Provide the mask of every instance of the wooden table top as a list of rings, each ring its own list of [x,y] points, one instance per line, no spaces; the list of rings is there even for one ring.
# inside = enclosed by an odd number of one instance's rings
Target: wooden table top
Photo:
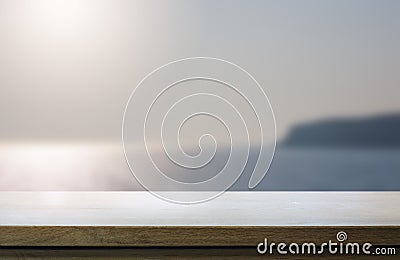
[[[33,225],[42,225],[46,226],[59,225],[122,226],[341,226],[345,225],[358,226],[393,226],[400,225],[400,192],[228,192],[213,200],[205,203],[192,205],[182,205],[166,202],[155,197],[147,192],[0,192],[0,225],[18,226]]]
[[[347,232],[350,240],[365,241],[373,241],[380,244],[400,244],[400,192],[228,192],[209,202],[193,205],[182,205],[169,203],[159,199],[146,192],[0,192],[0,246],[168,246],[244,246],[255,245],[266,237],[284,240],[305,241],[312,239],[319,241],[334,239],[337,232],[343,230]]]

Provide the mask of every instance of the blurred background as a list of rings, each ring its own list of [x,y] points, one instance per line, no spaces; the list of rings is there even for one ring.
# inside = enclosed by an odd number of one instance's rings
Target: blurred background
[[[129,96],[141,79],[159,66],[178,59],[194,56],[211,56],[234,62],[251,73],[267,93],[275,113],[278,137],[275,157],[267,176],[255,190],[400,190],[400,0],[319,1],[315,0],[285,1],[196,1],[52,0],[0,0],[0,190],[143,190],[133,177],[125,161],[121,140],[122,116]],[[249,167],[231,190],[246,190],[251,171]]]

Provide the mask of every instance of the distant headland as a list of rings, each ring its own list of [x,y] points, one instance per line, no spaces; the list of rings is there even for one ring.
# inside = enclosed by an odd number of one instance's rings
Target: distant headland
[[[345,118],[329,119],[306,123],[298,125],[292,128],[287,137],[281,143],[281,145],[288,146],[316,146],[320,147],[324,146],[335,147],[382,147],[389,148],[393,147],[400,148],[400,113],[395,114],[389,114],[376,116],[357,118]]]

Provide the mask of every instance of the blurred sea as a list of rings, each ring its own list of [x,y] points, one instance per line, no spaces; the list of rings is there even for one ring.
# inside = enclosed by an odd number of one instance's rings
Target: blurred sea
[[[72,144],[27,144],[23,143],[19,144],[8,143],[0,145],[0,190],[42,190],[65,191],[81,190],[88,191],[103,191],[144,190],[131,174],[126,162],[120,143]],[[317,148],[278,146],[270,170],[262,182],[254,190],[316,191],[400,191],[400,149],[354,148]],[[248,183],[251,171],[246,170],[230,190],[248,190]],[[250,157],[255,158],[253,153]]]

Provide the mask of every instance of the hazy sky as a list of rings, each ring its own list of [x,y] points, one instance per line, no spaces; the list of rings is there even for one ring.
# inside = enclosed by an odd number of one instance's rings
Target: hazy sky
[[[267,92],[275,112],[279,138],[298,122],[330,117],[355,116],[400,111],[400,1],[336,1],[158,1],[36,0],[26,1],[0,0],[0,140],[120,139],[122,115],[129,95],[142,78],[152,70],[170,61],[192,56],[210,56],[229,60],[243,67],[253,75]]]

